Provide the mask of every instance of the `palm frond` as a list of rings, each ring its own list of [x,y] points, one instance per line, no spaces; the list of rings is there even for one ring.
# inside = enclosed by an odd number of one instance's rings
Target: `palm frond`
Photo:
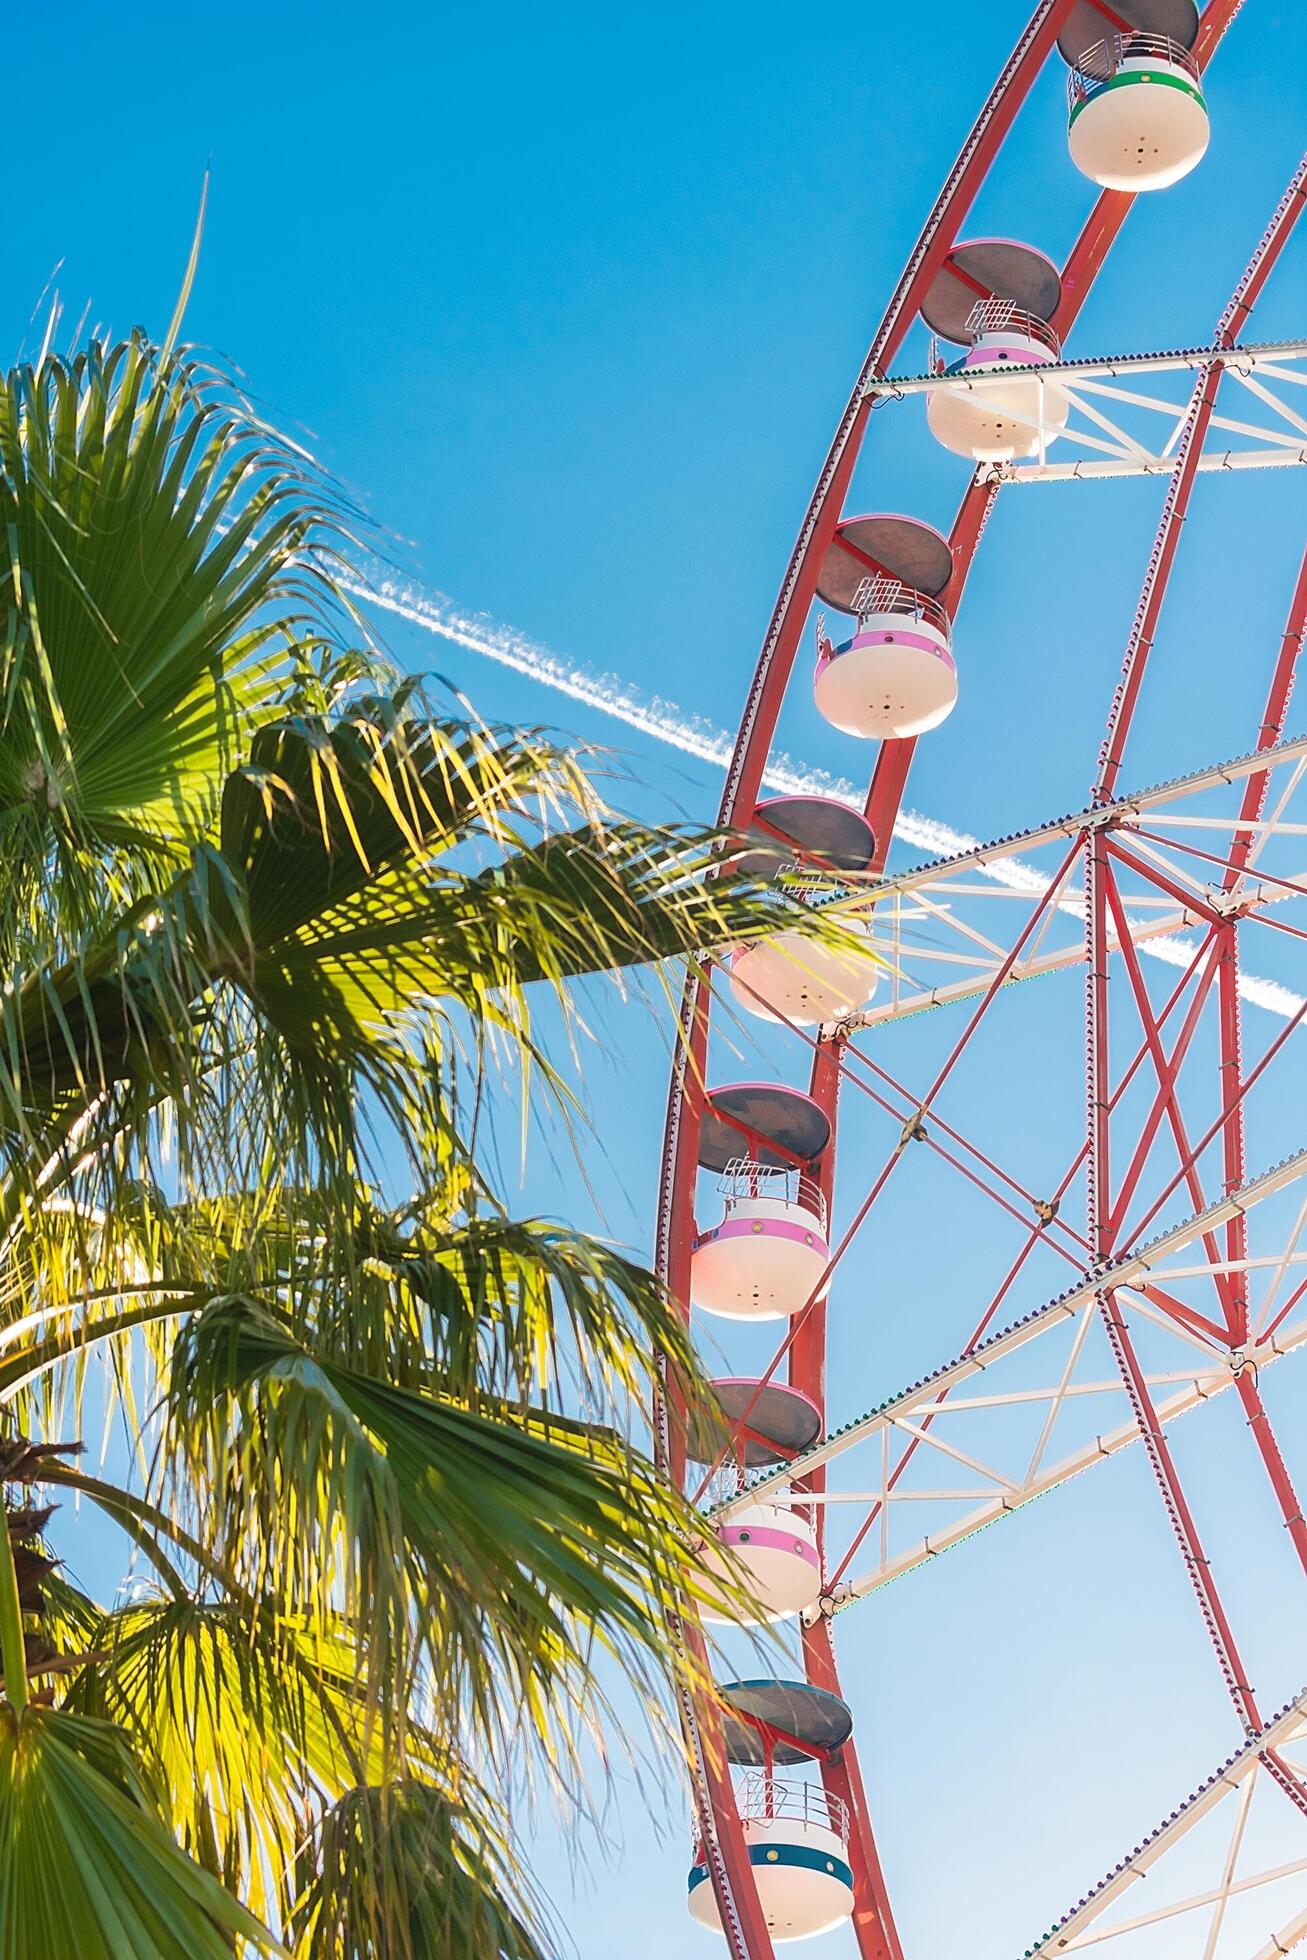
[[[304,1886],[293,1918],[303,1960],[545,1960],[534,1902],[515,1903],[521,1888],[507,1844],[482,1819],[471,1817],[440,1790],[411,1778],[385,1786],[354,1789],[328,1812],[304,1860]]]
[[[286,1904],[278,1882],[289,1870],[312,1816],[307,1760],[320,1776],[330,1760],[319,1697],[291,1665],[272,1624],[229,1598],[212,1603],[185,1596],[134,1604],[102,1618],[93,1634],[97,1656],[71,1683],[64,1707],[108,1721],[132,1739],[164,1800],[168,1820],[183,1849],[261,1917],[277,1919]],[[337,1749],[334,1782],[348,1773]]]
[[[0,946],[40,901],[73,927],[98,914],[107,892],[128,897],[148,869],[179,855],[214,819],[222,778],[241,761],[253,730],[277,710],[294,668],[290,652],[299,622],[322,604],[305,548],[340,536],[341,502],[305,460],[258,422],[211,368],[184,354],[162,354],[136,333],[111,347],[95,341],[69,362],[53,354],[0,379],[0,507],[7,543],[0,597]]]
[[[311,1351],[265,1308],[236,1300],[218,1304],[186,1326],[175,1351],[169,1404],[174,1447],[205,1487],[208,1527],[224,1558],[250,1582],[280,1588],[279,1609],[286,1616],[315,1609],[332,1577],[345,1591],[347,1617],[365,1619],[368,1657],[381,1672],[414,1665],[414,1643],[451,1713],[464,1706],[486,1734],[501,1736],[497,1696],[506,1692],[514,1709],[540,1704],[545,1732],[551,1707],[598,1705],[587,1648],[614,1654],[637,1686],[648,1686],[641,1657],[667,1651],[662,1611],[685,1590],[704,1596],[706,1584],[696,1552],[693,1513],[611,1429],[516,1403],[454,1400],[435,1369],[425,1392],[362,1373]]]
[[[187,1955],[199,1960],[231,1960],[234,1941],[245,1941],[260,1954],[283,1951],[276,1940],[218,1881],[185,1856],[160,1821],[157,1803],[121,1732],[105,1722],[35,1705],[20,1712],[0,1703],[0,1838],[6,1849],[0,1864],[0,1950],[11,1960],[48,1960],[52,1954],[78,1955],[80,1960],[126,1960],[127,1955]]]

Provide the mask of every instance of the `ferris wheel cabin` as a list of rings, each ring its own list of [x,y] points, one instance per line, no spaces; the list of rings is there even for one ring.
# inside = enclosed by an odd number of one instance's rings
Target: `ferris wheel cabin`
[[[750,1864],[768,1929],[776,1943],[809,1938],[834,1929],[850,1918],[855,1904],[849,1855],[849,1818],[844,1802],[813,1781],[776,1775],[777,1768],[830,1758],[852,1735],[852,1716],[842,1698],[799,1681],[761,1680],[727,1684],[721,1691],[727,1756],[732,1765],[747,1772],[736,1781],[736,1801]],[[703,1845],[696,1842],[688,1884],[688,1911],[700,1925],[721,1933],[720,1914]]]
[[[775,1492],[765,1501],[735,1512],[715,1532],[724,1553],[716,1568],[752,1592],[759,1608],[754,1616],[742,1616],[734,1600],[721,1612],[708,1608],[702,1616],[716,1623],[762,1624],[804,1612],[816,1605],[821,1593],[821,1563],[815,1528],[808,1514],[794,1507],[787,1492]],[[713,1383],[719,1409],[697,1414],[688,1439],[689,1455],[702,1463],[713,1464],[731,1459],[741,1468],[773,1468],[789,1461],[817,1440],[821,1429],[820,1411],[812,1400],[791,1386],[749,1378],[729,1378]]]
[[[814,1524],[788,1501],[789,1492],[783,1490],[732,1515],[731,1522],[717,1527],[717,1545],[706,1561],[714,1577],[743,1586],[755,1604],[745,1611],[738,1610],[724,1589],[717,1603],[702,1607],[702,1618],[709,1623],[755,1626],[791,1618],[817,1605],[821,1592],[821,1561]]]
[[[817,1441],[821,1433],[821,1414],[811,1398],[786,1383],[749,1377],[722,1377],[712,1381],[713,1405],[697,1407],[691,1414],[687,1439],[687,1455],[698,1464],[713,1465],[730,1461],[745,1471],[774,1468],[792,1460]]]
[[[920,307],[923,318],[936,336],[967,349],[962,359],[940,370],[950,382],[931,391],[927,404],[927,421],[937,440],[948,450],[977,462],[1003,462],[1040,454],[1065,429],[1069,408],[1064,394],[1035,371],[1060,361],[1060,343],[1052,324],[1061,296],[1060,274],[1043,253],[1007,239],[978,239],[952,247]]]
[[[798,1314],[820,1285],[829,1259],[825,1197],[819,1179],[819,1164],[830,1138],[830,1121],[810,1097],[776,1084],[745,1083],[720,1087],[709,1094],[700,1134],[699,1167],[716,1173],[724,1210],[720,1224],[694,1238],[690,1279],[691,1300],[705,1310],[732,1319],[771,1320]]]
[[[818,659],[814,683],[815,704],[825,719],[840,731],[869,739],[909,739],[939,726],[956,704],[958,687],[949,616],[940,600],[953,570],[949,544],[933,527],[911,518],[888,514],[851,517],[839,524],[818,576],[817,595],[833,608],[857,615],[857,632],[841,644],[833,644],[819,628]]]
[[[1109,16],[1091,0],[1079,0],[1059,35],[1058,48],[1068,63],[1069,143],[1072,159],[1083,174],[1104,188],[1135,192],[1165,188],[1188,174],[1205,155],[1211,130],[1194,49],[1200,19],[1194,0],[1116,0]]]
[[[790,929],[738,948],[730,956],[731,989],[736,1005],[764,1019],[808,1027],[838,1020],[863,1008],[876,988],[877,964],[870,945],[870,923],[861,915],[841,913],[839,921],[847,944],[825,947]],[[874,834],[860,813],[835,799],[803,796],[770,799],[756,807],[750,846],[733,868],[740,875],[775,878],[806,904],[817,905],[842,897],[841,876],[866,870],[875,855]]]

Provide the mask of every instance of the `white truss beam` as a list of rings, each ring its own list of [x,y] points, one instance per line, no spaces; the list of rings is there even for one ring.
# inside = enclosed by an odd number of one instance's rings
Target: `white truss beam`
[[[1170,476],[1179,464],[1176,456],[1146,455],[1142,459],[1127,457],[1025,465],[1005,463],[981,465],[977,480],[1012,485],[1058,482],[1108,480],[1141,476]],[[1204,449],[1196,465],[1199,474],[1307,466],[1307,443],[1289,448],[1277,443],[1263,448],[1232,450]],[[1020,419],[1009,411],[1009,419]]]
[[[1230,371],[1283,426],[1276,427],[1215,413],[1209,429],[1242,439],[1242,445],[1204,450],[1196,466],[1202,471],[1298,466],[1307,463],[1307,421],[1277,395],[1269,382],[1282,386],[1307,379],[1294,365],[1307,359],[1307,342],[1292,341],[1251,348],[1211,348],[1073,362],[997,366],[868,382],[864,394],[879,401],[944,390],[981,396],[996,388],[1009,389],[1014,376],[1027,376],[1038,385],[1039,413],[1026,415],[1007,401],[1005,415],[1039,433],[1039,448],[1032,459],[979,464],[976,480],[985,484],[1034,483],[1173,473],[1178,466],[1191,403],[1171,401],[1131,386],[1111,385],[1146,373]],[[1088,451],[1088,456],[1048,462],[1046,403],[1051,393],[1059,405],[1058,456],[1065,457],[1067,449]],[[1143,426],[1142,438],[1122,422],[1124,410]],[[1116,413],[1108,414],[1102,402],[1112,402]]]
[[[1048,843],[1071,840],[1081,834],[1120,826],[1124,821],[1183,798],[1244,779],[1253,773],[1307,756],[1307,738],[1305,734],[1134,793],[1100,807],[1091,807],[953,856],[934,860],[902,872],[887,874],[867,883],[866,890],[879,901],[891,894],[916,891],[971,868],[977,868],[1026,853]],[[1029,895],[1038,895],[1046,882],[1037,871],[1027,868]],[[858,877],[849,873],[845,882],[855,886]]]
[[[1030,1472],[1022,1483],[988,1495],[972,1511],[891,1556],[882,1555],[876,1564],[836,1586],[826,1603],[826,1611],[840,1611],[921,1566],[1038,1497],[1043,1496],[1139,1441],[1139,1427],[1133,1415],[1110,1431],[1093,1436],[1077,1450],[1047,1467]],[[1154,1400],[1158,1421],[1165,1427],[1233,1386],[1237,1374],[1228,1360],[1189,1375],[1186,1386],[1168,1398]],[[1307,1343],[1307,1320],[1279,1331],[1274,1339],[1247,1346],[1239,1363],[1262,1370]],[[888,1424],[897,1431],[941,1446],[938,1438],[892,1416]],[[945,1501],[955,1493],[930,1490],[917,1493],[919,1500]],[[1050,1396],[1050,1417],[1059,1406],[1055,1391]],[[998,1480],[999,1473],[974,1464],[983,1473]],[[884,1493],[891,1503],[899,1493]],[[1158,1381],[1149,1376],[1150,1390]]]
[[[1052,381],[1135,376],[1142,373],[1193,371],[1210,366],[1225,366],[1235,370],[1260,370],[1284,381],[1305,381],[1307,376],[1282,367],[1282,363],[1307,360],[1307,340],[1287,340],[1232,347],[1200,347],[1162,352],[1097,357],[1042,365],[1025,370],[1012,364],[965,378],[976,389],[1007,383],[1013,375],[1029,372]],[[949,382],[955,383],[964,377],[927,374],[914,376],[873,378],[864,385],[863,398],[899,398],[916,393],[929,393]]]
[[[841,1429],[824,1438],[790,1462],[751,1481],[745,1488],[712,1510],[713,1518],[723,1523],[742,1508],[841,1458],[854,1448],[930,1409],[955,1386],[983,1374],[997,1362],[1071,1319],[1105,1290],[1146,1286],[1154,1268],[1172,1254],[1246,1212],[1307,1174],[1306,1148],[1228,1196],[1219,1199],[1136,1250],[1091,1271],[1066,1292]],[[1283,1351],[1289,1336],[1283,1332],[1267,1347],[1266,1360]],[[1253,1358],[1250,1349],[1237,1359],[1242,1366]],[[1225,1371],[1233,1380],[1233,1368],[1227,1363]]]
[[[1253,1786],[1270,1752],[1279,1750],[1300,1734],[1307,1714],[1307,1688],[1248,1740],[1160,1826],[1024,1955],[1022,1960],[1056,1960],[1181,1917],[1207,1906],[1215,1907],[1213,1930],[1206,1943],[1210,1959],[1229,1898],[1307,1870],[1307,1859],[1293,1860],[1242,1878],[1236,1877],[1238,1855],[1243,1843]],[[1237,1792],[1239,1800],[1219,1885],[1121,1921],[1102,1924],[1104,1915],[1153,1871],[1163,1857],[1213,1811]],[[1299,1911],[1247,1960],[1271,1960],[1288,1952],[1307,1935],[1307,1911]]]
[[[839,1025],[848,1033],[892,1022],[923,1011],[975,997],[987,988],[1002,962],[998,959],[977,965],[966,977],[934,985],[914,984],[907,990],[894,983],[887,998],[859,1011]],[[1005,986],[1085,963],[1084,944],[1080,940],[1015,962],[1007,974]],[[1138,921],[1130,937],[1136,947],[1170,939],[1203,921],[1199,909],[1175,910],[1161,917]],[[919,962],[929,959],[954,965],[958,962],[941,953],[903,946],[892,933],[880,948],[895,966],[907,960]],[[1287,894],[1277,891],[1251,905],[1248,910],[1260,910],[1264,903],[1283,899]],[[1120,937],[1113,929],[1107,937],[1110,951],[1119,950]]]

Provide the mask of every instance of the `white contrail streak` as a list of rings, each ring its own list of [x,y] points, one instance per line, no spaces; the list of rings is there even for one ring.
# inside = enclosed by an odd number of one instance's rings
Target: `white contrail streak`
[[[341,580],[344,590],[361,601],[383,609],[426,632],[481,655],[683,753],[724,768],[730,761],[734,741],[726,732],[656,696],[645,697],[613,675],[591,673],[509,627],[463,614],[447,598],[380,576],[372,586]],[[852,782],[779,755],[771,757],[762,777],[766,786],[781,793],[826,795],[861,808],[865,798]],[[983,841],[913,810],[901,810],[895,824],[895,837],[934,858],[974,851]],[[1245,973],[1240,976],[1240,993],[1249,1003],[1286,1019],[1302,1006],[1301,998],[1276,982]],[[976,867],[982,876],[1013,890],[1042,895],[1048,880],[1032,866],[1015,855]],[[1173,966],[1186,967],[1196,948],[1183,934],[1142,941],[1140,951]],[[1078,916],[1080,903],[1068,898],[1059,909]]]

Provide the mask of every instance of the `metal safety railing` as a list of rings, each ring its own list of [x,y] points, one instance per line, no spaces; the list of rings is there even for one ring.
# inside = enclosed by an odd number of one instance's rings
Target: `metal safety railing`
[[[1148,63],[1182,71],[1197,87],[1200,83],[1200,72],[1195,58],[1190,50],[1162,35],[1130,32],[1115,34],[1096,43],[1078,57],[1067,76],[1068,103],[1070,110],[1105,86],[1122,70],[1146,70]]]
[[[724,1198],[726,1217],[739,1203],[750,1200],[764,1199],[796,1205],[816,1217],[824,1233],[827,1217],[825,1197],[819,1184],[814,1178],[795,1167],[765,1165],[746,1157],[730,1159],[719,1178],[718,1189]]]
[[[752,875],[761,875],[758,864],[765,852],[772,859],[767,871],[772,883],[784,892],[787,899],[809,906],[816,906],[853,897],[854,889],[840,870],[794,856],[786,856],[785,843],[778,835],[774,849],[770,843],[752,843],[745,857],[754,861]],[[833,658],[836,651],[825,636],[825,620],[823,615],[818,624],[818,662]]]
[[[860,624],[875,616],[890,614],[927,622],[947,638],[951,635],[951,622],[948,614],[939,600],[928,596],[899,580],[883,574],[865,576],[856,588],[852,600],[852,610],[858,615]]]
[[[739,1779],[734,1787],[738,1812],[742,1825],[782,1822],[791,1823],[801,1830],[815,1828],[832,1833],[847,1850],[850,1835],[849,1812],[843,1799],[825,1790],[821,1785],[795,1779],[779,1778],[761,1771],[752,1771]],[[696,1830],[692,1839],[694,1862],[703,1863],[703,1839]]]
[[[755,1770],[742,1778],[736,1787],[737,1802],[742,1822],[786,1821],[830,1831],[847,1845],[849,1829],[847,1806],[840,1797],[826,1791],[822,1785],[796,1779],[782,1779]]]
[[[966,317],[965,327],[975,342],[982,337],[1008,332],[1033,340],[1051,352],[1055,360],[1061,357],[1061,343],[1052,326],[1040,317],[1006,300],[991,296],[977,301]]]
[[[847,902],[855,896],[855,888],[837,871],[825,872],[813,865],[797,863],[781,869],[776,881],[784,890],[787,897],[812,909]],[[846,921],[849,930],[859,930],[858,922]]]
[[[782,891],[787,899],[804,905],[813,906],[852,897],[854,889],[837,870],[826,871],[817,865],[783,857],[779,852],[770,875],[772,883]],[[753,855],[760,855],[755,846]]]

